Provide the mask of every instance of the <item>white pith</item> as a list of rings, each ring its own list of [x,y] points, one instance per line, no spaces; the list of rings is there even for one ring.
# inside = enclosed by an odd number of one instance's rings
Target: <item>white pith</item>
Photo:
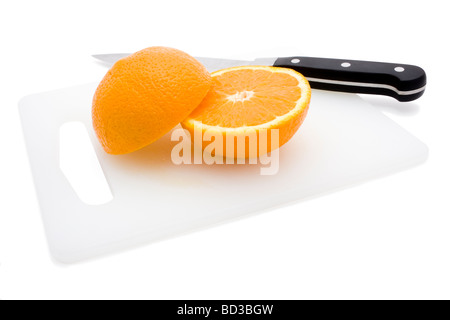
[[[254,93],[253,91],[249,91],[245,90],[243,91],[237,92],[233,95],[228,96],[227,99],[233,102],[243,101],[250,100]]]

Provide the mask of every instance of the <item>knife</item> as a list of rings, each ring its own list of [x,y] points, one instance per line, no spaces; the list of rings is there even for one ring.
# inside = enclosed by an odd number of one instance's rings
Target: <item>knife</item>
[[[381,95],[391,96],[401,102],[412,101],[422,96],[426,86],[426,73],[422,68],[413,65],[355,60],[296,56],[294,57],[266,58],[260,58],[253,60],[236,60],[200,57],[195,57],[211,72],[230,67],[249,65],[260,65],[289,68],[293,69],[303,74],[308,80],[312,88],[333,91]],[[119,53],[115,54],[102,54],[92,56],[110,66],[117,61],[129,55],[129,53]]]

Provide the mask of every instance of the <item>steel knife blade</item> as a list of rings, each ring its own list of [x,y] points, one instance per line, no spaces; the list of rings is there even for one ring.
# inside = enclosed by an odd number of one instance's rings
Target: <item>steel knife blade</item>
[[[268,58],[260,58],[253,60],[237,60],[202,57],[194,57],[199,61],[211,72],[231,67],[250,65],[260,65],[290,68],[302,73],[308,80],[312,88],[325,90],[354,93],[372,94],[389,96],[403,102],[415,100],[423,95],[426,87],[426,72],[418,66],[406,64],[381,62],[341,59],[294,56],[292,57]],[[121,59],[127,57],[130,53],[115,53],[113,54],[98,54],[92,56],[110,66]]]

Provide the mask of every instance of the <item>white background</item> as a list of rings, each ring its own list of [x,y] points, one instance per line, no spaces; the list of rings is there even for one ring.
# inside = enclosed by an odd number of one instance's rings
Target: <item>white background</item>
[[[252,299],[367,299],[450,298],[450,144],[449,61],[448,32],[450,28],[445,1],[256,1],[42,1],[3,1],[0,7],[1,56],[0,63],[0,118],[1,146],[0,171],[0,299],[198,299],[215,298]],[[90,54],[135,51],[153,45],[164,45],[179,48],[193,55],[237,58],[300,55],[397,62],[419,65],[427,71],[429,80],[425,96],[414,102],[401,104],[390,98],[372,97],[367,99],[429,146],[430,156],[427,163],[419,167],[321,198],[294,205],[214,228],[118,254],[70,266],[56,264],[49,255],[18,117],[17,102],[23,95],[100,80],[107,70],[90,58]]]

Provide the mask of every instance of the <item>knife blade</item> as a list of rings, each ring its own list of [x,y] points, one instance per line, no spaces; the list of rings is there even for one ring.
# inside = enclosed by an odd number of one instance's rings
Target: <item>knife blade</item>
[[[341,59],[295,56],[291,57],[269,58],[260,58],[253,60],[237,60],[201,57],[194,57],[199,61],[211,72],[231,67],[250,65],[260,65],[290,68],[302,73],[308,80],[312,88],[333,91],[368,94],[383,95],[392,97],[402,102],[412,101],[417,99],[423,95],[426,87],[426,74],[423,69],[415,65],[381,62]],[[116,53],[114,54],[98,54],[92,56],[110,66],[121,59],[127,57],[130,53]]]

